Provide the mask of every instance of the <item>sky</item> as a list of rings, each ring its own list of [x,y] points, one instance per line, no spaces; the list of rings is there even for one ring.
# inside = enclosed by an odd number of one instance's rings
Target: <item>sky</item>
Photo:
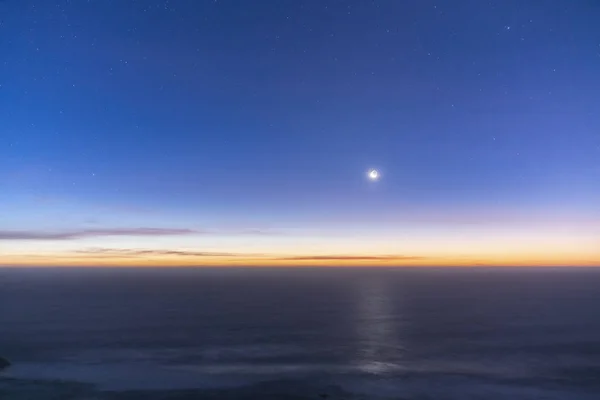
[[[0,266],[233,265],[600,265],[600,5],[597,1],[459,0],[279,0],[257,2],[230,0],[0,0]],[[367,179],[370,168],[379,171],[379,180]]]

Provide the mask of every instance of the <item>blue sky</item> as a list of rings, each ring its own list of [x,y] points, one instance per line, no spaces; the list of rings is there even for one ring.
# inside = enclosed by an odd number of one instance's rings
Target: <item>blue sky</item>
[[[1,2],[0,147],[0,227],[6,239],[0,245],[13,264],[43,247],[48,262],[60,263],[66,255],[90,248],[107,248],[205,251],[224,249],[232,253],[305,254],[459,254],[493,261],[506,252],[518,260],[519,234],[541,241],[540,247],[562,246],[577,262],[597,262],[592,243],[600,238],[594,221],[600,221],[600,93],[600,8],[592,2],[452,1],[298,1],[260,2],[196,1],[8,1]],[[52,235],[93,230],[143,232],[138,229],[156,229],[153,234],[93,235],[57,240]],[[473,250],[473,242],[487,236],[486,257]],[[383,175],[377,183],[365,179],[368,168],[378,168]],[[195,231],[180,235],[166,233],[177,229]],[[472,238],[457,245],[457,236]],[[22,239],[24,231],[38,239]]]

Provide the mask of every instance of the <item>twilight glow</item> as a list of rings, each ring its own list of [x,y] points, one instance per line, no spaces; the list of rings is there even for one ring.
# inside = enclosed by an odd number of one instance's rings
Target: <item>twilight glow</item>
[[[493,9],[488,2],[464,2],[450,5],[431,2],[286,2],[277,7],[259,3],[193,2],[55,2],[0,1],[2,20],[0,50],[3,56],[0,111],[0,266],[314,265],[458,265],[477,266],[600,265],[600,118],[595,105],[600,104],[600,27],[589,17],[591,2],[564,2],[561,8],[540,2],[516,9],[499,1]],[[577,21],[578,30],[563,21]]]

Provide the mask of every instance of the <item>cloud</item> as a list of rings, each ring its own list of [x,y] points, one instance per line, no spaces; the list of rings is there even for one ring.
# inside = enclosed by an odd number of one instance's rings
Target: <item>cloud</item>
[[[381,261],[386,260],[420,260],[425,259],[428,257],[414,256],[392,255],[359,256],[349,255],[316,255],[310,256],[301,256],[281,257],[276,259],[283,261],[320,261],[318,260],[327,261],[334,260],[347,261],[364,261],[377,260]]]
[[[137,249],[123,249],[101,248],[90,248],[76,251],[79,254],[84,254],[96,256],[132,257],[157,256],[170,256],[193,257],[244,257],[248,255],[243,254],[228,252],[205,252],[197,251],[175,250],[159,250]]]
[[[105,248],[97,248],[93,247],[76,251],[77,254],[82,254],[94,257],[103,258],[169,257],[187,257],[198,258],[211,257],[234,258],[257,259],[276,261],[341,261],[407,261],[428,259],[429,257],[397,255],[367,255],[363,256],[357,255],[310,255],[281,257],[260,253],[213,252],[207,251],[172,250],[160,249],[127,249]]]
[[[117,236],[162,236],[195,235],[211,235],[234,236],[279,236],[284,234],[278,231],[255,229],[231,230],[212,230],[190,229],[168,228],[110,228],[108,229],[87,229],[63,231],[44,231],[32,230],[24,231],[0,230],[0,241],[5,240],[74,240],[94,237]]]
[[[125,229],[117,228],[111,229],[88,229],[57,232],[47,231],[20,231],[0,230],[0,240],[72,240],[95,237],[116,236],[165,236],[188,235],[202,232],[189,229],[163,228],[127,228]]]

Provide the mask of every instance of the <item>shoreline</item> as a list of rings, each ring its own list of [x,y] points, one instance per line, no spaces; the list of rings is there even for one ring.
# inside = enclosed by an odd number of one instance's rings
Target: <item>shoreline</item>
[[[73,381],[29,379],[5,377],[0,374],[0,398],[5,399],[19,398],[88,400],[137,400],[145,399],[152,400],[164,399],[179,400],[196,399],[200,396],[204,399],[247,400],[256,399],[258,395],[261,400],[280,399],[326,399],[331,400],[344,399],[348,400],[361,398],[337,386],[325,385],[315,385],[295,380],[274,380],[233,387],[209,388],[167,389],[108,390],[103,390],[92,384]]]

